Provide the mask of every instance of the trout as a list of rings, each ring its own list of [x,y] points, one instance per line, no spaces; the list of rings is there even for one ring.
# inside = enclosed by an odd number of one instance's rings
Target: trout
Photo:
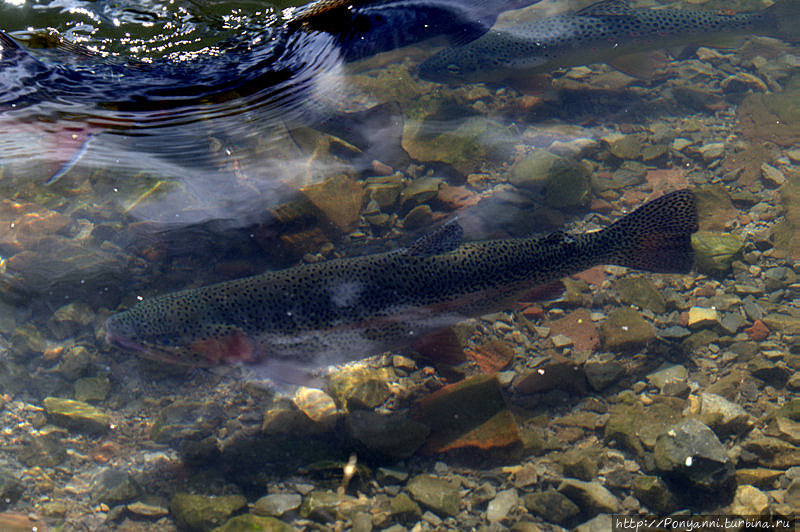
[[[530,289],[600,264],[613,264],[662,273],[688,272],[693,262],[690,235],[698,229],[694,194],[686,188],[655,199],[600,231],[578,234],[556,232],[545,237],[490,240],[460,245],[462,230],[458,223],[451,222],[402,250],[311,264],[153,297],[110,317],[105,324],[107,342],[125,351],[169,363],[206,367],[229,361],[257,365],[270,380],[292,384],[313,383],[315,371],[410,345],[422,337],[466,319],[503,309]]]
[[[478,39],[464,45],[443,49],[422,63],[417,70],[421,78],[432,81],[452,83],[469,82],[496,82],[519,79],[534,74],[551,72],[560,68],[597,63],[607,63],[626,73],[645,78],[650,74],[653,51],[694,44],[716,47],[728,47],[738,44],[745,36],[758,35],[771,36],[790,41],[800,40],[800,3],[796,0],[778,0],[770,7],[762,11],[735,13],[727,10],[633,9],[627,0],[604,0],[576,12],[526,21],[490,31]]]

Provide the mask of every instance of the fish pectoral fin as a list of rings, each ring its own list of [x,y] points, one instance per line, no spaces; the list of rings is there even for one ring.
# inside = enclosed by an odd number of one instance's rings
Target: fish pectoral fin
[[[235,328],[229,328],[231,329],[215,336],[211,336],[195,341],[189,346],[192,351],[201,355],[206,358],[209,362],[220,363],[243,362],[247,363],[255,361],[257,357],[257,350],[254,341],[246,334],[242,330]]]
[[[414,256],[426,256],[444,253],[452,251],[460,246],[463,233],[463,229],[457,221],[453,220],[433,231],[417,239],[411,246],[406,249],[406,254]]]
[[[631,15],[634,11],[628,0],[602,0],[578,11],[574,14],[585,16],[626,16]]]
[[[633,77],[643,79],[651,79],[658,68],[664,68],[668,62],[665,53],[661,51],[630,54],[619,56],[607,62],[609,65],[626,74]]]

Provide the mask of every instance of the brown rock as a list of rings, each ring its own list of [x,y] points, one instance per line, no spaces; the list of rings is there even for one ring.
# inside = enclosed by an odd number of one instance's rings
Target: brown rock
[[[311,202],[322,214],[325,220],[337,229],[343,232],[351,232],[357,225],[364,196],[363,186],[349,176],[342,174],[328,179],[324,182],[306,187],[301,190]]]
[[[507,409],[499,383],[495,377],[479,375],[445,387],[424,398],[418,405],[417,420],[429,427],[432,432],[422,452],[428,455],[458,449],[486,450],[515,447],[521,445],[519,429],[511,412]]]
[[[579,394],[586,394],[586,379],[583,369],[573,362],[558,354],[553,354],[548,361],[540,367],[526,374],[521,375],[514,381],[514,387],[517,392],[525,394],[539,393],[554,389],[566,390]]]
[[[556,335],[561,334],[571,339],[575,350],[582,351],[594,352],[600,345],[600,338],[599,333],[591,318],[589,311],[585,309],[577,309],[564,317],[546,324],[551,330],[551,335]]]
[[[756,320],[752,326],[743,330],[748,336],[752,340],[757,341],[761,341],[767,338],[770,332],[769,328],[760,320]]]

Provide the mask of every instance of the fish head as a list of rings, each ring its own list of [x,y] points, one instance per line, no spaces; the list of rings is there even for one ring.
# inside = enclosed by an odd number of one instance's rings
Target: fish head
[[[162,296],[150,301],[145,301],[128,310],[109,317],[105,324],[105,339],[108,344],[125,352],[160,362],[193,367],[210,367],[224,363],[243,362],[254,362],[256,357],[256,344],[245,332],[237,328],[209,321],[202,315],[189,306],[171,302]]]
[[[451,83],[484,81],[480,74],[487,69],[486,60],[468,46],[462,46],[443,49],[432,56],[419,65],[417,71],[420,78],[429,81],[440,83]]]
[[[429,81],[452,84],[481,82],[490,83],[497,83],[524,73],[534,72],[548,63],[548,55],[530,52],[532,48],[537,49],[536,43],[529,43],[514,31],[493,30],[477,40],[462,46],[446,48],[436,53],[419,65],[417,71],[420,78]]]

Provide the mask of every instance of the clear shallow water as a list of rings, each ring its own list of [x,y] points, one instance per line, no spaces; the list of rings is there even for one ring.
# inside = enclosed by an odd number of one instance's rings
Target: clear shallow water
[[[254,443],[246,438],[261,427],[263,413],[281,410],[244,377],[157,367],[107,347],[98,332],[106,316],[147,296],[258,273],[266,269],[396,248],[456,214],[470,239],[522,236],[567,227],[581,231],[597,229],[651,197],[675,188],[717,185],[725,193],[706,202],[703,228],[750,235],[780,222],[779,200],[792,202],[790,193],[764,163],[790,180],[796,170],[792,131],[774,131],[758,119],[768,111],[756,101],[759,94],[784,94],[790,114],[797,50],[781,42],[755,39],[735,51],[703,51],[671,64],[651,81],[629,78],[605,66],[567,69],[544,91],[473,84],[453,87],[417,80],[413,68],[432,52],[424,45],[345,65],[324,61],[300,94],[289,89],[166,111],[97,108],[91,101],[65,107],[55,100],[1,114],[0,140],[3,240],[3,335],[7,343],[5,385],[8,450],[3,459],[9,474],[31,480],[35,487],[14,498],[7,511],[42,514],[52,525],[76,530],[126,526],[168,529],[177,516],[149,518],[121,507],[144,497],[103,498],[90,487],[108,469],[130,474],[160,498],[153,503],[161,508],[182,488],[204,494],[244,492],[251,503],[271,490],[302,493],[295,485],[330,486],[307,471],[320,457],[344,460],[353,449],[370,465],[396,465],[396,461],[376,458],[340,431],[295,426],[287,439],[271,437],[268,428]],[[105,61],[197,61],[199,54],[233,54],[231,39],[256,40],[277,20],[280,8],[253,4],[4,4],[0,12],[3,28],[24,43],[52,28],[82,45],[111,54]],[[660,356],[689,368],[692,381],[712,383],[732,369],[732,344],[752,342],[743,329],[754,321],[741,308],[749,286],[765,310],[792,317],[792,280],[765,281],[768,268],[794,266],[781,258],[793,249],[774,238],[748,249],[745,264],[713,281],[698,275],[649,277],[662,294],[679,293],[681,302],[660,311],[637,304],[645,320],[662,329],[687,325],[681,315],[694,305],[741,316],[744,322],[733,330],[696,324],[692,332],[712,331],[714,349],[671,359],[658,348],[635,347],[657,366]],[[529,307],[531,320],[507,313],[480,322],[470,341],[476,345],[495,337],[510,345],[515,356],[502,383],[543,362],[553,349],[581,364],[589,352],[612,353],[627,365],[637,356],[607,345],[587,347],[552,339],[545,330],[578,307],[598,313],[598,326],[615,308],[627,306],[613,280],[626,274],[613,270],[564,299]],[[51,466],[24,458],[20,451],[53,430],[42,410],[45,396],[76,398],[75,382],[85,377],[108,379],[112,388],[103,399],[87,399],[109,415],[115,428],[98,436],[80,429],[56,430],[56,439],[75,453]],[[401,391],[376,407],[379,412],[399,411],[402,417],[433,389],[475,372],[474,360],[453,373],[444,367],[432,378],[423,359],[406,369],[388,358],[373,363],[394,369]],[[530,464],[528,451],[514,458],[475,450],[471,469],[445,455],[413,456],[398,465],[402,471],[455,475],[463,485],[489,477],[490,464]],[[576,205],[548,196],[538,149],[573,159],[592,176],[589,196]],[[152,424],[171,402],[193,400],[197,409],[209,408],[210,427],[187,415],[192,437],[153,437]],[[548,412],[548,408],[586,411],[580,392],[570,396],[557,386],[546,399],[526,400],[507,390],[515,409]],[[755,417],[796,397],[785,381],[742,402]],[[48,64],[69,61],[81,67],[95,62],[56,48],[33,51]],[[244,459],[239,444],[255,448],[253,463],[279,464],[252,475],[230,464]],[[90,136],[94,136],[77,164],[53,185],[44,183]],[[610,406],[626,385],[646,379],[647,371],[634,369],[611,391],[596,390]],[[793,335],[770,337],[760,351],[790,353]],[[587,429],[580,438],[554,430],[564,442],[601,447],[595,432]],[[393,482],[381,480],[375,490],[356,484],[350,494],[385,495]],[[313,450],[287,461],[285,448],[268,446],[270,440]],[[459,519],[479,519],[485,500],[466,516],[450,517],[447,526],[460,529]],[[555,484],[553,478],[513,489],[537,491]],[[328,189],[320,184],[344,173],[347,185]],[[535,416],[517,412],[519,428],[529,427]],[[740,298],[726,307],[711,298],[727,294]],[[717,220],[717,213],[731,194],[738,200]],[[186,441],[208,445],[207,450],[187,449]],[[195,473],[214,471],[208,484]],[[545,13],[558,7],[556,2],[540,6]]]

